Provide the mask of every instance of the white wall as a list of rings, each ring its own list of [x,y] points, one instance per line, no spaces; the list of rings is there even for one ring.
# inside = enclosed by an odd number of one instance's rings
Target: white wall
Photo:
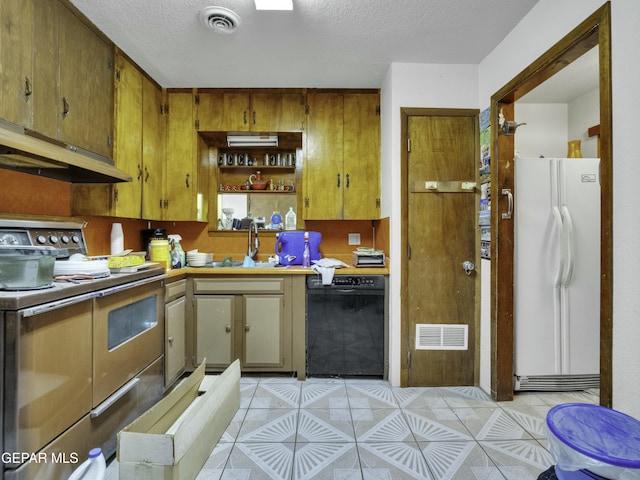
[[[393,385],[400,385],[400,358],[404,358],[405,354],[401,357],[400,346],[400,261],[401,257],[400,244],[401,211],[400,146],[400,108],[405,107],[436,108],[478,108],[477,65],[393,64],[389,67],[381,95],[381,180],[382,200],[381,211],[383,217],[390,217],[390,259],[389,314],[390,320],[389,331],[390,335],[389,356],[390,360],[389,379]]]
[[[640,350],[637,346],[640,338],[640,279],[640,249],[637,244],[640,233],[640,196],[637,192],[640,181],[640,171],[636,137],[640,127],[640,97],[637,93],[637,83],[634,79],[640,75],[637,48],[640,38],[637,27],[640,23],[640,3],[636,0],[611,0],[612,20],[612,79],[614,213],[613,338],[613,407],[640,419],[640,384],[637,373],[640,369]],[[479,76],[481,108],[487,108],[494,93],[603,4],[603,0],[541,0],[534,8],[491,54],[479,66]]]
[[[595,89],[571,101],[568,106],[568,111],[569,115],[568,122],[568,140],[581,140],[581,152],[583,157],[588,158],[597,158],[597,137],[589,137],[588,132],[588,128],[599,124],[599,90]]]
[[[527,122],[517,129],[517,133],[514,137],[514,146],[517,153],[523,157],[567,157],[568,121],[568,104],[524,104],[516,102],[514,109],[514,117],[519,123]]]

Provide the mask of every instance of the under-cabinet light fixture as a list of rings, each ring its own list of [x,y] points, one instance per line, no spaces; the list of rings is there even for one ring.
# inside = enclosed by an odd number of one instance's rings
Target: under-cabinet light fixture
[[[255,0],[256,10],[293,10],[293,0]]]
[[[278,135],[264,135],[260,136],[256,135],[228,135],[227,137],[228,147],[239,147],[262,146],[278,146]]]

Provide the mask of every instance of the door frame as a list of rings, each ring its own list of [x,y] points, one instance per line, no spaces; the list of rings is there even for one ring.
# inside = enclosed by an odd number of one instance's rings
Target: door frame
[[[514,189],[514,137],[499,134],[498,117],[501,109],[506,120],[514,120],[514,103],[525,94],[532,90],[593,47],[599,46],[599,78],[601,185],[600,332],[600,404],[610,408],[612,404],[613,231],[613,171],[612,152],[611,25],[610,2],[607,2],[493,95],[491,101],[492,142],[491,146],[492,168],[491,260],[491,395],[497,401],[513,400],[514,348],[513,324],[514,234],[513,221],[502,221],[500,215],[508,210],[508,198],[500,193],[504,189]]]
[[[452,116],[479,117],[479,109],[433,108],[400,107],[401,121],[400,145],[401,155],[400,163],[401,181],[401,254],[400,259],[401,279],[400,310],[401,317],[400,376],[400,384],[403,388],[408,386],[409,378],[410,351],[409,344],[409,315],[408,294],[409,284],[408,280],[409,242],[408,234],[409,230],[408,218],[409,202],[408,156],[409,152],[408,123],[410,116]],[[480,368],[480,268],[479,254],[480,248],[480,233],[478,228],[476,234],[476,256],[474,260],[476,265],[476,295],[474,313],[475,344],[474,363],[474,383],[478,384]],[[479,158],[479,136],[476,139],[478,160]],[[476,172],[476,183],[480,174]],[[479,134],[479,124],[477,130]],[[476,204],[476,209],[480,207]]]

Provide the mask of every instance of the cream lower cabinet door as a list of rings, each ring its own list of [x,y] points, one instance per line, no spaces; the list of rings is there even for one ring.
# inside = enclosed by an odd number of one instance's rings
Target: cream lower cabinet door
[[[232,362],[232,356],[234,341],[234,323],[236,314],[235,295],[196,295],[195,305],[196,327],[196,360],[199,365],[206,357],[206,367],[215,369],[224,368]]]
[[[165,386],[171,385],[182,373],[185,369],[185,327],[186,323],[185,304],[186,304],[185,295],[179,298],[170,302],[165,305],[165,326],[166,330],[165,347]]]
[[[244,321],[244,356],[243,366],[248,369],[252,367],[283,367],[285,359],[283,354],[284,330],[284,297],[280,295],[243,295],[245,316]]]

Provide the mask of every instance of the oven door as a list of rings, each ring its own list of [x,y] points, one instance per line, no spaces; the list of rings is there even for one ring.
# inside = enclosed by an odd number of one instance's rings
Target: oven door
[[[93,354],[94,381],[93,386],[93,416],[98,416],[103,409],[135,386],[135,376],[163,354],[164,322],[164,308],[163,303],[164,281],[151,278],[101,291],[101,295],[94,299],[93,329],[94,331]],[[108,405],[100,405],[103,401]]]
[[[4,361],[3,370],[4,379],[2,395],[4,399],[2,452],[20,453],[37,451],[90,411],[92,398],[91,343],[92,294],[87,294],[18,311],[4,311],[3,332]],[[5,467],[16,467],[11,461],[3,462]]]

